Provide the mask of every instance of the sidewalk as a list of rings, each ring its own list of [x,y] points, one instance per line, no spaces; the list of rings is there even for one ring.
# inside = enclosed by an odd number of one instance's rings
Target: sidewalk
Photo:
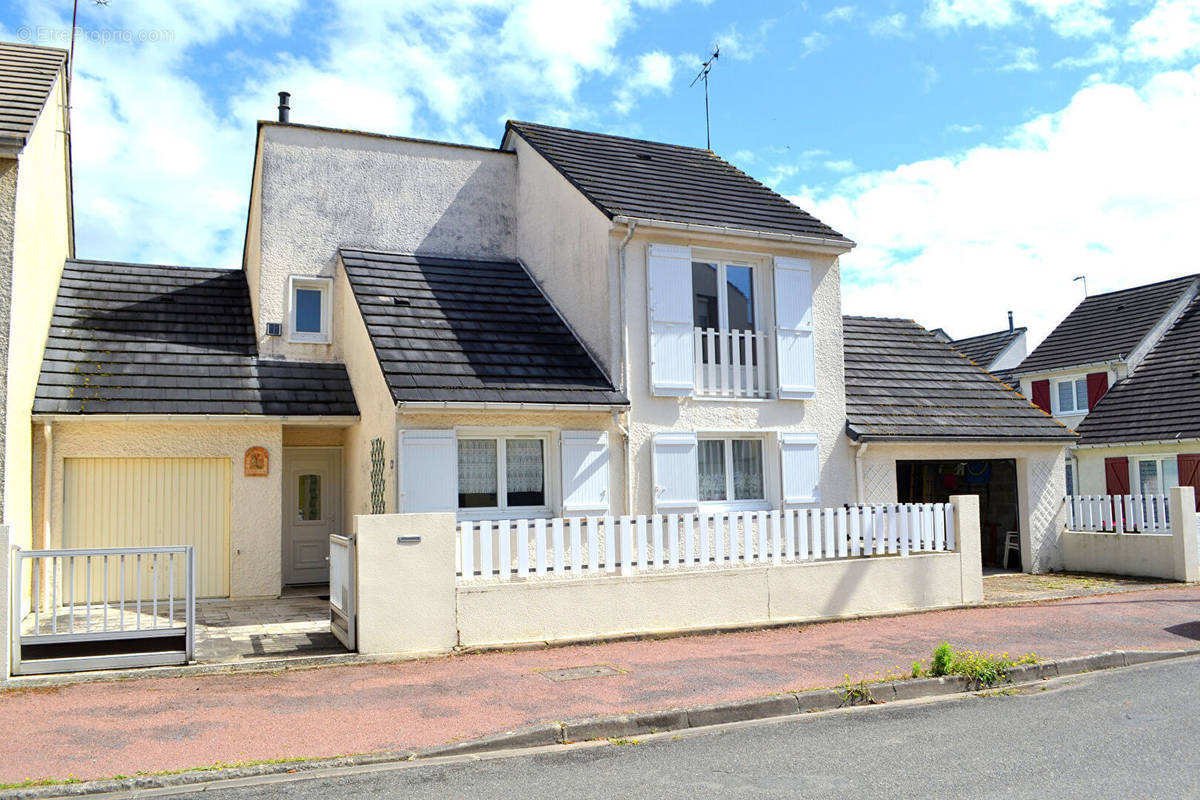
[[[1061,658],[1116,649],[1188,649],[1200,642],[1200,585],[1075,599],[1034,605],[978,608],[738,633],[452,657],[416,662],[339,667],[268,674],[248,674],[84,684],[0,693],[0,784],[34,778],[88,779],[244,761],[327,756],[422,747],[546,721],[753,698],[777,692],[840,684],[847,671],[855,681],[892,670],[904,672],[943,639],[959,648],[1016,654],[1032,651],[1045,658]],[[602,664],[619,668],[616,676],[554,681],[543,671]]]

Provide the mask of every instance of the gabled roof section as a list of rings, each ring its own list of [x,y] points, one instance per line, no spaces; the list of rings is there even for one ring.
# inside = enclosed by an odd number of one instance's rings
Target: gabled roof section
[[[852,247],[853,242],[711,152],[701,149],[509,120],[505,133],[519,135],[608,217],[626,216],[640,219],[695,224],[824,239],[834,245]]]
[[[985,369],[1027,330],[1024,326],[1010,330],[1006,329],[1002,331],[954,340],[949,342],[953,348],[981,367]]]
[[[1080,445],[1123,442],[1158,441],[1200,438],[1200,297],[1193,299],[1186,310],[1130,376],[1114,385],[1079,425]]]
[[[13,140],[23,146],[48,98],[56,77],[66,61],[67,51],[59,49],[0,41],[0,138]]]
[[[1017,374],[1027,374],[1126,359],[1163,318],[1199,276],[1190,275],[1178,278],[1123,290],[1090,296],[1080,303],[1017,368]]]
[[[623,405],[627,403],[518,262],[471,260],[341,249],[342,261],[388,386],[396,402],[428,402]]]
[[[852,438],[885,439],[1047,440],[1068,442],[1075,438],[1072,432],[911,320],[858,317],[844,317],[845,368],[848,428]]]
[[[68,260],[63,273],[33,408],[34,414],[121,414],[357,416],[358,412],[346,370],[342,364],[265,361],[258,358],[247,284],[243,271]]]

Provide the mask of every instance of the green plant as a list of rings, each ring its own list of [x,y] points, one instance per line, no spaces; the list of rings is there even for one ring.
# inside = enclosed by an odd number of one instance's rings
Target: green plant
[[[951,670],[954,662],[955,654],[948,642],[944,641],[934,649],[930,671],[931,676],[939,677],[951,674]]]
[[[844,681],[841,687],[842,693],[842,701],[843,705],[855,705],[864,704],[869,705],[878,703],[873,696],[870,686],[864,680],[860,680],[857,684],[852,683],[849,674],[845,674]]]
[[[924,670],[921,661],[915,660],[912,663],[911,672],[911,676],[913,679],[922,677]]]

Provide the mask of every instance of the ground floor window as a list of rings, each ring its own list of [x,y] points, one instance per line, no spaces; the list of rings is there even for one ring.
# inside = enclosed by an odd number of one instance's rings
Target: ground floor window
[[[459,437],[457,442],[458,462],[458,505],[460,509],[537,509],[546,507],[546,439],[537,437]]]
[[[1137,458],[1135,472],[1140,495],[1159,495],[1166,494],[1169,489],[1179,485],[1178,465],[1175,456],[1162,457]]]
[[[1066,495],[1070,496],[1075,495],[1074,466],[1070,460],[1067,460],[1065,467]]]
[[[731,439],[703,438],[698,441],[699,502],[741,502],[765,500],[765,492],[763,462],[763,448],[761,439]]]

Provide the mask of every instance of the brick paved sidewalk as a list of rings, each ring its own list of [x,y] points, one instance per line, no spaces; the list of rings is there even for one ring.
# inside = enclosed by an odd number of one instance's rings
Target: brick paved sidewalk
[[[15,690],[0,694],[0,783],[36,778],[95,778],[253,760],[329,756],[427,746],[545,721],[751,698],[775,692],[840,684],[846,672],[855,680],[906,668],[944,639],[959,648],[1016,653],[1032,651],[1051,659],[1115,649],[1188,649],[1200,639],[1200,585],[1019,606],[977,608],[737,633],[450,657],[431,660],[281,672],[80,684],[47,689]],[[624,671],[616,676],[552,682],[542,671],[606,663]]]

